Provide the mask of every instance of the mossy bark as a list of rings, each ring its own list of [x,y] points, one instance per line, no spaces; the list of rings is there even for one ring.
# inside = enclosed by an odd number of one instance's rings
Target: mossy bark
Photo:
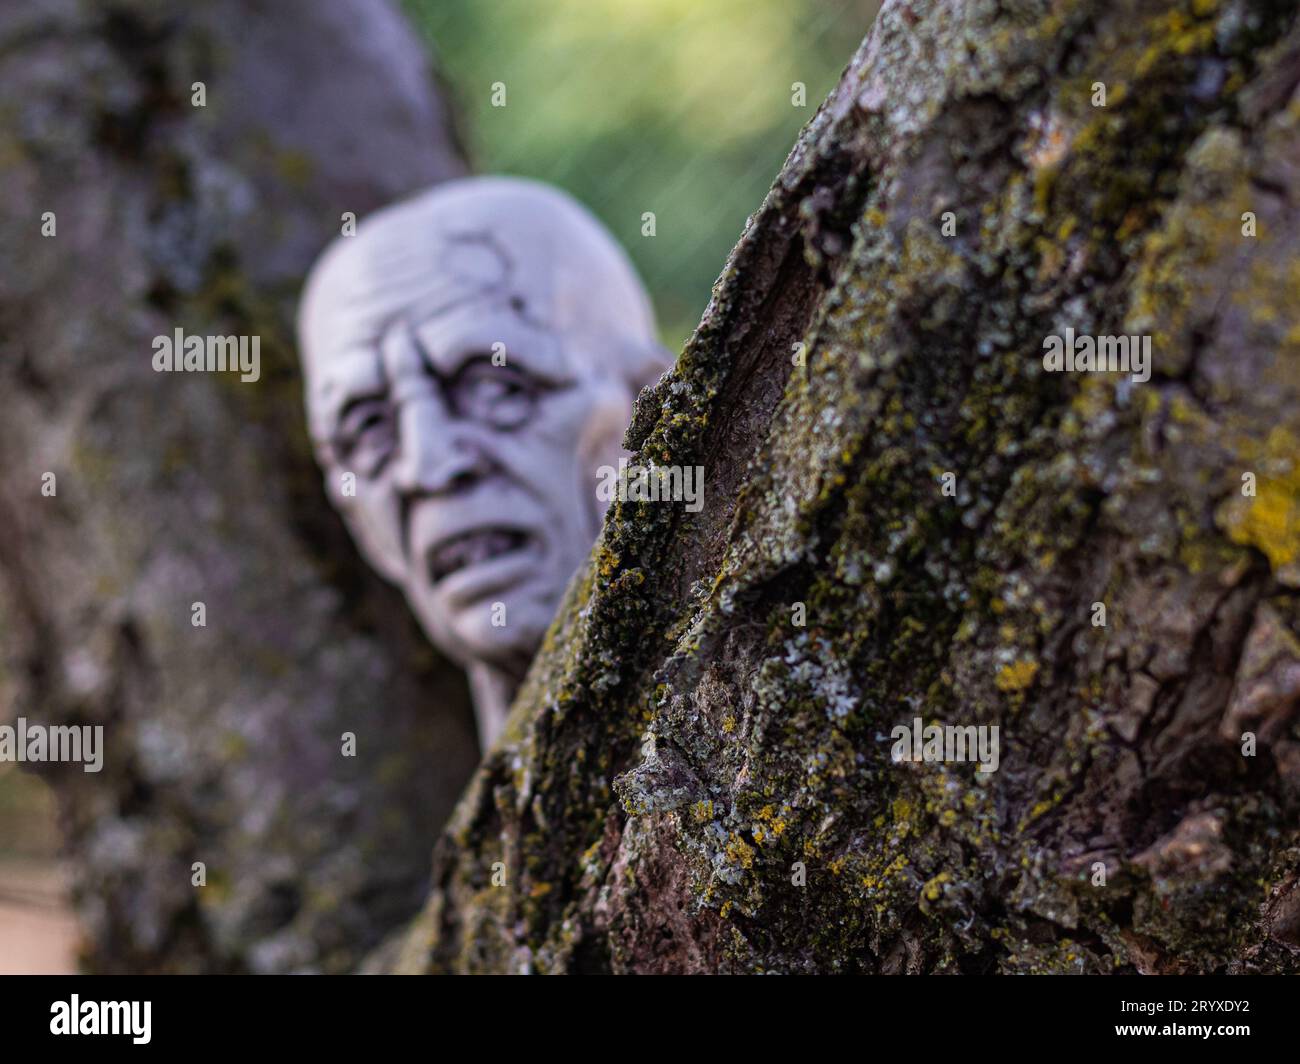
[[[705,508],[617,502],[517,702],[507,740],[483,764],[437,849],[433,892],[423,915],[385,962],[399,971],[1295,972],[1300,941],[1297,706],[1300,702],[1300,37],[1294,5],[1253,0],[1024,1],[890,2],[750,221],[674,371],[640,402],[627,442],[644,462],[705,467]],[[986,775],[969,763],[894,763],[890,730],[919,716],[927,723],[1000,727],[1000,768]],[[1079,334],[1152,336],[1153,376],[1044,372],[1043,339],[1070,326]]]
[[[369,575],[328,506],[306,441],[291,321],[304,272],[350,211],[360,214],[464,169],[422,46],[386,0],[6,2],[0,17],[0,301],[0,647],[0,713],[46,722],[103,725],[107,750],[103,772],[86,775],[77,764],[46,766],[61,807],[84,932],[84,966],[95,971],[348,971],[377,941],[416,912],[427,888],[429,844],[478,758],[463,680],[429,650],[397,594]],[[260,336],[261,380],[247,384],[216,373],[154,373],[152,339],[179,327],[188,334]],[[343,757],[343,732],[356,733],[356,757]],[[55,212],[55,236],[41,236],[45,211]],[[192,626],[194,602],[205,604],[206,627]],[[42,495],[43,473],[55,473],[56,496]],[[193,863],[205,864],[206,886],[194,886]],[[195,81],[204,83],[206,106],[195,106]]]

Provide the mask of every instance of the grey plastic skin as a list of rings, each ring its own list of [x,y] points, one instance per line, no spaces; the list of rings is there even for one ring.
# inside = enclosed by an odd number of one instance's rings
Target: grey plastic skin
[[[323,252],[307,279],[298,319],[309,427],[329,496],[371,566],[400,587],[431,641],[469,673],[482,748],[491,746],[504,724],[511,700],[571,578],[592,547],[606,506],[596,497],[597,469],[617,463],[636,393],[666,370],[671,358],[659,343],[649,300],[626,254],[595,218],[566,194],[539,183],[514,178],[480,177],[451,181],[367,217]]]

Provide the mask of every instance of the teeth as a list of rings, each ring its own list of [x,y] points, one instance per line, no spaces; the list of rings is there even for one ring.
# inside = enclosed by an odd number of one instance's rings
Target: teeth
[[[428,562],[432,579],[436,582],[461,569],[478,564],[523,546],[527,538],[523,533],[501,530],[488,530],[459,537],[445,544],[430,554]]]

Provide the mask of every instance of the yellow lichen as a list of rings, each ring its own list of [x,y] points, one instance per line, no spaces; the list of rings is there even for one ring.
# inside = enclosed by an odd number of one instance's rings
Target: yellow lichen
[[[1233,500],[1220,510],[1220,522],[1230,539],[1238,545],[1254,547],[1264,554],[1276,573],[1291,569],[1300,563],[1300,462],[1291,461],[1284,471],[1276,475],[1259,472],[1256,483],[1256,495]],[[1270,437],[1267,449],[1271,454],[1288,447],[1291,454],[1300,453],[1296,440],[1283,430],[1277,428]]]
[[[1022,659],[1003,666],[996,677],[996,686],[1001,691],[1009,693],[1020,692],[1025,690],[1033,684],[1039,670],[1039,663],[1031,659]]]

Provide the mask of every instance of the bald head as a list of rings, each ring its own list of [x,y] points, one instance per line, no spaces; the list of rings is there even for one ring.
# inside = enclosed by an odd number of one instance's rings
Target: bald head
[[[657,340],[650,303],[625,253],[589,212],[558,190],[526,180],[485,176],[449,182],[362,220],[354,236],[337,238],[310,272],[298,317],[311,433],[330,493],[369,562],[403,590],[432,641],[471,670],[517,680],[530,660],[569,579],[594,542],[604,508],[595,493],[598,468],[616,463],[636,392],[666,369],[669,359]]]
[[[377,337],[397,318],[424,322],[452,316],[479,323],[489,355],[492,343],[505,343],[509,360],[511,337],[486,332],[550,333],[528,356],[539,372],[561,373],[578,365],[621,376],[636,387],[655,378],[664,368],[665,354],[659,346],[650,302],[625,252],[589,211],[563,192],[534,181],[505,177],[477,177],[448,182],[378,212],[359,223],[355,236],[337,238],[310,271],[300,308],[299,334],[309,390],[309,412],[327,415],[337,385],[330,374],[315,370],[342,357],[372,355]],[[518,318],[518,328],[506,327],[508,317]]]

